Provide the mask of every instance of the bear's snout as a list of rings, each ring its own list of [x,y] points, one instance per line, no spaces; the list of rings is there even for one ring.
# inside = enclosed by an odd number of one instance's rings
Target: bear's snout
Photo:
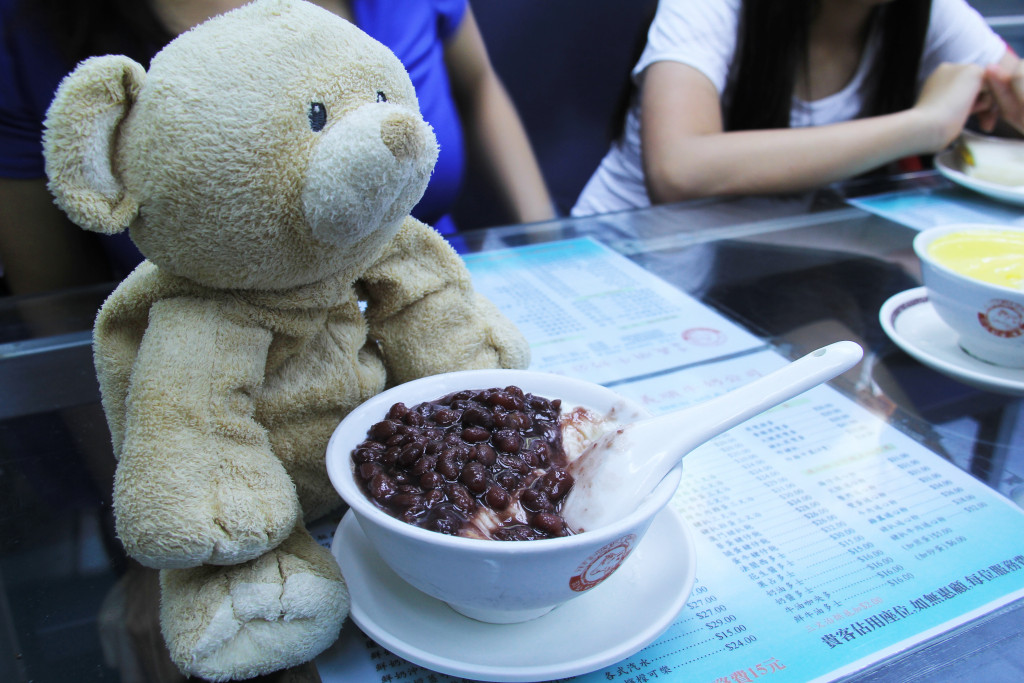
[[[381,123],[381,139],[398,161],[405,161],[421,157],[424,153],[427,142],[421,130],[423,123],[420,119],[409,114],[401,112],[393,112]]]
[[[430,126],[415,109],[399,107],[391,104],[370,103],[353,110],[324,130],[312,151],[306,170],[302,195],[304,213],[314,239],[326,245],[351,245],[364,240],[374,232],[383,229],[382,242],[389,238],[423,194],[437,158],[437,143]]]

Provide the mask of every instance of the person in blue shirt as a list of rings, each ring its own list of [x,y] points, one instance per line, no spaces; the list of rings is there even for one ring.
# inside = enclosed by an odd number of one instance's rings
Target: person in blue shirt
[[[46,187],[41,142],[43,119],[58,83],[81,60],[97,54],[124,54],[147,66],[150,58],[168,41],[199,22],[245,3],[237,0],[0,0],[0,207],[0,261],[7,290],[18,295],[122,278],[142,259],[126,235],[98,236],[75,228],[54,205]],[[516,109],[492,66],[468,0],[312,0],[352,22],[390,48],[405,65],[415,87],[425,119],[432,125],[439,142],[440,156],[429,186],[412,214],[448,237],[457,232],[451,212],[459,195],[468,163],[478,164],[502,197],[510,222],[532,222],[555,216],[549,194]]]

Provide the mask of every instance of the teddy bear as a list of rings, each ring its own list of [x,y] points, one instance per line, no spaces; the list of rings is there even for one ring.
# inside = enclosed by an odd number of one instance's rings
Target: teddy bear
[[[437,232],[408,215],[426,188],[438,149],[404,67],[390,51],[344,19],[303,0],[256,0],[180,34],[153,58],[148,70],[123,55],[86,59],[60,84],[45,121],[44,148],[49,185],[58,205],[82,228],[110,235],[126,230],[145,258],[102,305],[94,326],[94,361],[117,464],[113,485],[116,532],[129,556],[160,571],[160,624],[173,661],[184,673],[216,681],[250,678],[308,662],[335,641],[348,610],[348,592],[336,562],[308,533],[305,525],[342,505],[326,474],[325,445],[340,420],[359,403],[390,386],[428,375],[467,368],[528,366],[529,347],[514,325],[474,289],[464,262]]]

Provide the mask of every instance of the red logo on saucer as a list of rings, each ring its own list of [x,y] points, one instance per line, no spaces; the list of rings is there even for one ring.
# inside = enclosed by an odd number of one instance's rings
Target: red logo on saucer
[[[991,300],[986,311],[978,313],[978,319],[983,328],[991,334],[1004,338],[1014,338],[1024,334],[1024,307],[1014,302],[1006,300]]]
[[[629,554],[636,539],[636,534],[630,534],[603,547],[588,558],[577,568],[576,573],[570,580],[570,587],[573,591],[582,592],[594,587],[611,575],[622,563]]]

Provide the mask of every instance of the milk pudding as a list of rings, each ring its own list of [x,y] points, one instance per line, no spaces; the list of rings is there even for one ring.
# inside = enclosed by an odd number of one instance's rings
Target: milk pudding
[[[928,246],[927,253],[934,262],[970,278],[1014,289],[1024,290],[1024,230],[978,230],[974,231],[954,232],[936,238]]]

